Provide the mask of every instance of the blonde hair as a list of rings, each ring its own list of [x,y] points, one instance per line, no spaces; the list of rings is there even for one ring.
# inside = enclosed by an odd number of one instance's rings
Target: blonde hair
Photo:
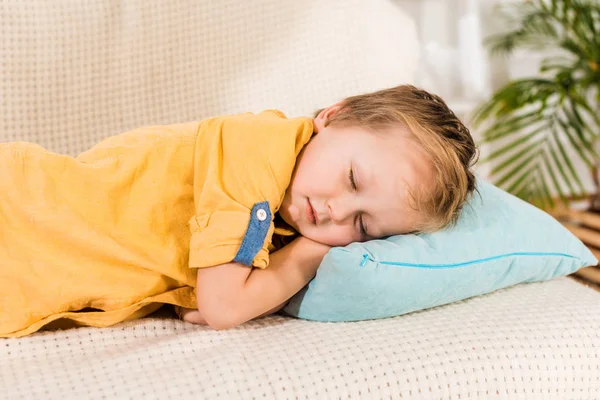
[[[388,127],[399,123],[410,130],[414,137],[428,155],[433,166],[436,178],[433,186],[425,194],[423,190],[417,195],[413,188],[409,188],[409,194],[414,205],[412,209],[425,214],[415,231],[433,232],[455,224],[462,208],[475,188],[475,176],[469,169],[478,160],[478,151],[469,131],[440,97],[410,85],[401,85],[396,87],[365,94],[349,97],[341,101],[339,110],[325,121],[325,125],[352,125],[371,130]],[[323,110],[318,110],[315,117]]]

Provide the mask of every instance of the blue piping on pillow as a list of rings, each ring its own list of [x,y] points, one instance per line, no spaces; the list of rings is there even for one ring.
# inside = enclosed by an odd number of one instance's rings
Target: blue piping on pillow
[[[380,263],[380,264],[400,266],[419,268],[434,269],[456,268],[474,264],[512,256],[553,256],[564,257],[581,260],[577,257],[562,253],[529,252],[514,252],[476,260],[461,263],[451,264],[416,264],[397,262],[391,262],[377,261],[375,260],[367,254],[363,254],[363,259],[360,264],[361,268],[366,265],[367,260]]]

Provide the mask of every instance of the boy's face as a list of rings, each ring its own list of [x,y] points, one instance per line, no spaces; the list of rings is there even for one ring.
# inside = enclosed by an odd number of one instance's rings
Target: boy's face
[[[313,240],[332,246],[344,246],[352,242],[362,241],[414,231],[416,224],[421,218],[418,212],[411,208],[407,186],[415,191],[428,189],[433,181],[433,168],[425,152],[407,129],[400,126],[391,128],[384,132],[370,132],[361,128],[349,126],[324,126],[324,122],[340,108],[335,105],[322,111],[314,121],[315,134],[299,154],[293,176],[279,211],[282,218],[302,235]],[[366,236],[361,231],[361,224],[366,230]]]

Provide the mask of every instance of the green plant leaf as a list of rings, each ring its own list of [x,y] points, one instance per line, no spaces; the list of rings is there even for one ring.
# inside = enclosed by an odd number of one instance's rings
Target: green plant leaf
[[[540,121],[544,117],[536,111],[524,114],[523,114],[513,118],[503,118],[494,123],[494,125],[482,132],[482,143],[491,143],[508,135],[517,134],[522,129],[530,126]]]
[[[586,192],[581,182],[577,173],[574,168],[572,163],[569,157],[566,152],[564,147],[560,140],[557,132],[554,127],[551,129],[552,135],[557,146],[560,154],[562,155],[562,159],[564,162],[567,168],[571,174],[571,176],[575,182],[581,190],[581,192]],[[580,195],[576,191],[572,191],[573,194]]]
[[[514,163],[515,162],[531,152],[532,151],[541,146],[545,139],[541,139],[532,143],[527,146],[524,146],[524,148],[493,168],[490,173],[494,175],[497,174]],[[516,142],[508,144],[514,146]]]
[[[532,195],[535,191],[535,180],[532,174],[536,171],[534,167],[529,173],[529,176],[523,176],[529,178],[525,182],[521,182],[517,187],[511,189],[511,191],[515,193],[515,195],[525,201],[532,202]]]
[[[541,157],[543,162],[548,172],[554,185],[554,189],[561,199],[564,204],[568,204],[568,200],[566,198],[557,178],[549,160],[548,155],[546,151],[541,151]],[[548,150],[550,146],[547,142],[547,146],[545,150],[552,151],[552,149]]]
[[[529,105],[537,103],[544,104],[551,98],[556,97],[557,92],[561,91],[561,87],[555,82],[551,80],[539,78],[526,79],[516,80],[507,84],[501,88],[494,94],[490,100],[482,104],[475,110],[473,118],[476,128],[485,120],[493,116],[498,117],[511,114],[515,111]]]
[[[556,120],[563,129],[562,130],[574,149],[580,156],[589,168],[593,167],[593,161],[589,160],[588,156],[584,153],[587,149],[585,146],[577,142],[573,135],[571,131],[571,127],[570,127],[561,119],[557,116]]]
[[[514,193],[518,193],[517,187],[519,189],[522,184],[526,185],[530,183],[533,179],[532,171],[536,170],[536,165],[532,165],[532,166],[526,169],[521,171],[521,172],[515,179],[507,189],[508,192]]]
[[[583,120],[582,116],[578,110],[577,104],[576,104],[571,97],[569,100],[570,111],[565,108],[565,113],[569,116],[569,120],[573,119],[576,120],[576,125],[579,126],[582,132],[586,132],[590,135],[585,135],[587,138],[587,148],[591,150],[595,157],[595,152],[593,146],[593,142],[597,140],[600,135],[600,132],[594,131],[592,127],[587,123]]]
[[[550,151],[551,156],[554,162],[553,166],[556,166],[560,174],[563,181],[567,185],[569,189],[569,193],[575,193],[576,191],[571,183],[571,179],[567,175],[563,167],[562,163],[559,159],[555,149],[548,140],[548,148]],[[559,185],[557,189],[562,190]]]
[[[555,207],[555,203],[551,195],[549,190],[549,186],[544,176],[540,164],[536,171],[536,179],[541,190],[540,196],[544,199],[545,204],[544,204],[543,208],[548,209],[552,209]]]
[[[513,168],[506,172],[497,180],[496,185],[501,186],[515,177],[517,173],[522,171],[537,158],[537,154],[533,154],[525,158],[518,164],[511,167]]]
[[[493,151],[493,152],[488,155],[480,160],[482,163],[491,161],[504,154],[508,152],[518,146],[526,142],[537,135],[540,132],[548,128],[545,124],[544,126],[539,127],[526,135],[521,137],[517,139],[513,142],[509,142],[502,147]],[[520,133],[519,131],[514,133]]]
[[[570,52],[578,58],[588,59],[589,55],[588,50],[584,47],[580,46],[577,42],[570,38],[565,38],[561,43],[561,47]]]
[[[584,98],[576,93],[571,94],[571,98],[577,105],[581,106],[594,121],[596,125],[600,127],[600,117],[598,116],[598,112],[592,109]]]

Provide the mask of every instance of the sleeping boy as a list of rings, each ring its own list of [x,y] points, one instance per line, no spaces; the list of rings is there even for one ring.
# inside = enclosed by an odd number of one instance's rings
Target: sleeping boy
[[[18,337],[30,334],[57,320],[68,320],[76,325],[103,327],[148,315],[165,304],[172,304],[183,320],[221,330],[277,311],[312,279],[329,248],[399,234],[435,231],[455,223],[462,207],[475,188],[475,178],[470,169],[476,158],[476,147],[469,132],[441,98],[407,84],[366,94],[351,96],[318,112],[315,118],[288,118],[276,110],[217,117],[195,122],[141,128],[108,138],[77,157],[54,154],[35,144],[23,142],[0,143],[0,337]]]

